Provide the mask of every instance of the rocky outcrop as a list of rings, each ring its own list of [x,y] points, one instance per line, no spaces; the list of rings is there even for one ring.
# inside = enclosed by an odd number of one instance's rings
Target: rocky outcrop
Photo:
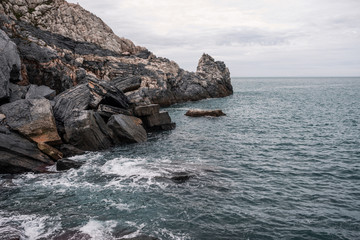
[[[57,144],[61,143],[61,139],[57,131],[55,120],[53,116],[52,109],[50,102],[46,99],[24,99],[20,100],[0,106],[0,111],[5,114],[6,118],[6,122],[10,127],[13,130],[20,132],[24,136],[38,143],[42,143]]]
[[[195,117],[201,117],[205,116],[218,117],[227,115],[220,109],[212,110],[194,109],[190,109],[192,110],[188,110],[185,114],[186,116]]]
[[[135,116],[141,118],[143,122],[146,129],[150,131],[165,130],[170,130],[175,129],[176,125],[176,124],[172,122],[168,112],[164,111],[160,111],[160,106],[157,104],[149,104],[151,105],[143,106],[139,106],[135,107],[134,112]]]
[[[0,102],[4,102],[10,97],[9,86],[9,82],[17,82],[21,79],[20,75],[21,63],[16,44],[12,41],[10,39],[4,31],[0,30]]]
[[[29,171],[36,172],[45,172],[47,166],[53,165],[54,163],[48,156],[44,154],[37,148],[36,144],[29,141],[25,139],[19,135],[13,132],[10,132],[7,134],[0,133],[0,173],[20,173]]]

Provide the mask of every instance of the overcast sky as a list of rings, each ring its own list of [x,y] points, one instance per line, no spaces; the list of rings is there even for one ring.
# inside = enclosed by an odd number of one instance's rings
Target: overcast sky
[[[240,76],[360,76],[360,0],[183,0],[67,0],[78,4],[95,14],[111,27],[117,35],[130,39],[137,45],[144,46],[158,56],[165,57],[175,61],[186,70],[195,71],[198,60],[204,51],[218,60],[224,61],[229,68],[233,77]]]

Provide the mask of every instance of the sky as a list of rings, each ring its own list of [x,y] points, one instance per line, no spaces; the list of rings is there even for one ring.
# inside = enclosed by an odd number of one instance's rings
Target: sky
[[[309,76],[360,76],[360,0],[204,0],[100,0],[68,0],[68,2],[79,3],[82,7],[100,17],[118,36],[130,39],[137,45],[146,47],[157,56],[173,60],[186,70],[195,71],[199,59],[203,53],[208,53],[217,60],[224,61],[231,73],[231,77],[272,77]]]

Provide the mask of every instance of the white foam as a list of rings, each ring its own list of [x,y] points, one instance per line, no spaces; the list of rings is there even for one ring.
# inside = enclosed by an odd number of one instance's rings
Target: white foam
[[[92,239],[98,240],[107,239],[113,239],[112,232],[112,231],[117,224],[115,221],[106,221],[104,222],[91,219],[88,223],[81,228],[79,229],[84,233],[90,235]]]

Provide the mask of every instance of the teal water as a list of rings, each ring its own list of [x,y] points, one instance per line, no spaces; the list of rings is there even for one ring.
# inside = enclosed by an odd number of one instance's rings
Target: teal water
[[[14,186],[0,188],[0,229],[10,225],[24,232],[23,239],[49,239],[67,230],[77,230],[89,234],[95,239],[114,239],[123,233],[128,238],[141,234],[154,236],[160,239],[360,239],[360,78],[233,78],[234,94],[228,98],[206,100],[175,105],[167,109],[177,125],[176,130],[150,135],[147,143],[123,146],[104,152],[91,153],[73,158],[77,160],[86,160],[86,164],[80,169],[66,172],[42,175],[26,174],[16,176],[13,180]],[[220,118],[190,118],[183,115],[190,108],[221,108],[228,115]],[[169,178],[178,172],[185,172],[192,177],[184,183],[175,183]]]

